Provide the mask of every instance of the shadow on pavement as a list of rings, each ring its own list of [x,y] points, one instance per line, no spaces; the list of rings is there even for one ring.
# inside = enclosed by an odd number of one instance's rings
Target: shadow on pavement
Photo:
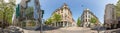
[[[118,28],[116,29],[106,30],[105,33],[120,33],[120,28]]]
[[[91,28],[91,30],[94,30],[98,32],[103,31],[107,30],[106,29],[105,27],[93,27],[95,28]]]
[[[53,30],[58,29],[62,27],[54,27],[45,25],[42,27],[42,31],[43,31]],[[41,31],[41,27],[36,28],[38,29],[34,29],[37,31]]]

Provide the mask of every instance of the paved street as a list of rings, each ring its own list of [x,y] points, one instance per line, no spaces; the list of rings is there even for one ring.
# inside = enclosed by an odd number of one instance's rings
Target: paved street
[[[78,27],[67,27],[55,28],[48,26],[44,26],[43,30],[44,29],[42,32],[45,33],[99,33],[97,32],[99,31],[96,30],[91,30],[90,28]],[[22,29],[24,33],[40,33],[40,30],[33,30],[23,29],[19,27],[10,27],[9,26],[10,30],[13,30],[11,31],[6,30],[8,31],[5,30],[4,32],[12,32],[13,31],[17,32],[22,33]],[[116,29],[108,30],[103,30],[100,31],[98,32],[100,33],[105,33],[103,32],[108,33],[120,33],[119,30],[120,32],[120,28]],[[19,30],[19,31],[16,30],[20,29]],[[1,31],[2,33],[2,28]],[[12,29],[14,28],[14,30]],[[39,28],[38,27],[38,29],[39,29]]]
[[[44,31],[47,33],[97,33],[97,31],[91,30],[89,29],[91,28],[87,28],[77,27],[69,27],[67,28],[66,26],[65,28],[61,28],[56,30],[48,31]]]
[[[98,33],[98,32],[94,30],[90,30],[90,28],[77,27],[63,27],[65,28],[61,28],[50,30],[46,30],[42,32],[44,33]],[[28,30],[24,30],[24,33],[40,33],[40,31]],[[101,30],[100,33],[103,33]],[[47,29],[47,28],[46,27],[46,29]]]
[[[120,33],[120,28],[118,28],[116,29],[106,30],[105,33]]]
[[[90,28],[84,28],[84,27],[60,27],[60,28],[57,27],[56,29],[55,27],[51,27],[51,26],[43,26],[43,30],[42,31],[43,33],[98,33],[98,31],[97,30],[91,30]],[[10,30],[15,31],[15,32],[19,32],[20,31],[22,33],[22,30],[24,33],[40,33],[40,28],[38,28],[34,30],[31,30],[31,29],[30,30],[29,29],[23,29],[19,27],[13,27],[13,26],[10,27],[9,26]],[[100,31],[100,33],[104,33],[104,31]],[[14,30],[12,28],[14,28]],[[108,31],[110,31],[109,29]],[[118,29],[117,31],[119,31]],[[19,29],[19,30],[18,29]],[[18,30],[18,31],[17,30]]]

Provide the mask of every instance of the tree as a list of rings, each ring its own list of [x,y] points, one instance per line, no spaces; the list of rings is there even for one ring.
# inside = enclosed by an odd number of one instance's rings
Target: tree
[[[52,17],[53,19],[53,21],[58,22],[60,22],[62,19],[60,14],[54,13]]]
[[[28,23],[30,23],[30,26],[35,26],[37,24],[32,20]]]
[[[97,19],[93,17],[94,18],[91,18],[90,22],[94,24],[97,22]]]
[[[120,0],[117,2],[115,9],[116,7],[115,11],[116,9],[116,16],[119,17],[120,17]]]
[[[50,25],[52,23],[52,19],[50,18],[47,20],[46,20],[45,24],[48,25]]]
[[[34,10],[33,7],[28,7],[25,11],[25,17],[28,18],[26,19],[31,21],[29,22],[28,22],[30,27],[31,25],[32,27],[36,25],[36,24],[33,19],[35,18],[33,18],[33,14]]]
[[[34,12],[33,7],[28,7],[25,12],[25,16],[29,19],[34,19],[32,18],[33,16],[33,10]]]
[[[35,20],[28,20],[27,22],[27,26],[32,27],[36,25],[37,24],[33,21]],[[22,22],[22,24],[23,24],[23,23]],[[24,27],[24,26],[23,25],[23,27]]]
[[[60,22],[62,19],[60,14],[53,13],[55,14],[51,15],[53,16],[51,17],[47,20],[46,20],[45,24],[48,25],[49,25],[56,22]]]
[[[5,0],[0,0],[0,20],[2,20],[2,28],[4,28],[9,25],[12,24],[12,18],[13,12],[15,11],[14,7],[15,9],[15,0],[9,0],[9,2],[7,3],[3,1]]]
[[[77,20],[77,26],[80,26],[81,22],[79,21],[81,21],[79,17]]]

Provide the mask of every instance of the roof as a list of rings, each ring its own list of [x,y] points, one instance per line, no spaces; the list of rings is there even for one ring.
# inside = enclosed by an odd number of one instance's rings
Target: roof
[[[64,6],[66,6],[66,7],[70,12],[72,16],[72,13],[70,9],[68,7],[66,3],[64,3],[62,7],[56,9],[52,14],[52,15],[58,10],[63,9]]]

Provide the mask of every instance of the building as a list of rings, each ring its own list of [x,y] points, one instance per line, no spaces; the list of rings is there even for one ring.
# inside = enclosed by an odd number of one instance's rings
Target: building
[[[117,26],[116,13],[115,9],[115,5],[111,4],[107,4],[105,8],[104,21],[104,26],[109,29],[116,28]]]
[[[22,23],[26,20],[25,15],[25,11],[27,7],[27,3],[31,0],[21,0],[20,4],[17,5],[16,12],[16,16],[14,17],[17,17],[13,19],[17,21],[14,21],[13,25],[14,24],[17,26],[24,27],[22,26],[23,24]]]
[[[73,18],[72,17],[72,13],[66,3],[63,3],[65,4],[61,7],[55,10],[52,14],[53,16],[54,13],[59,14],[61,15],[62,19],[61,21],[56,23],[57,24],[53,26],[62,27],[66,27],[75,25],[75,22]]]
[[[17,26],[23,27],[24,28],[29,27],[30,29],[30,23],[32,22],[36,23],[34,27],[37,28],[35,27],[40,27],[41,24],[42,26],[42,22],[43,10],[40,9],[40,5],[39,0],[21,0],[21,1],[16,10],[16,15],[17,19],[16,17]],[[29,6],[29,5],[33,5],[34,6]],[[33,2],[32,3],[32,4],[29,3]],[[18,9],[18,10],[17,11],[17,9]],[[19,16],[18,17],[18,15],[19,15]],[[38,17],[35,17],[36,16]],[[39,18],[39,16],[40,16],[40,17]],[[33,26],[32,25],[32,27],[33,27]]]
[[[87,8],[85,9],[84,9],[83,13],[80,18],[81,18],[81,26],[84,27],[91,27],[96,25],[94,24],[99,24],[100,23],[97,17]],[[91,18],[96,18],[97,19],[97,23],[93,24],[92,22],[91,24],[91,20],[90,22]]]

